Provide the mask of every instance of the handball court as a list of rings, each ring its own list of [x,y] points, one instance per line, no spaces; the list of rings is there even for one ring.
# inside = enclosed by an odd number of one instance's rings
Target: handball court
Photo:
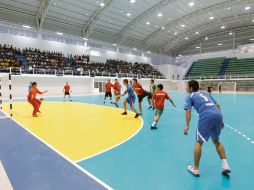
[[[154,111],[148,109],[148,103],[143,101],[143,117],[135,120],[130,112],[127,117],[121,116],[122,109],[117,109],[109,103],[103,104],[103,97],[98,95],[90,96],[74,97],[72,102],[63,102],[61,98],[48,98],[41,107],[42,114],[37,118],[30,117],[32,107],[26,102],[20,101],[14,103],[13,119],[4,117],[4,113],[1,113],[0,126],[0,159],[14,189],[120,189],[126,190],[133,189],[212,189],[252,189],[252,161],[254,157],[254,134],[252,110],[254,94],[213,94],[214,98],[221,104],[225,126],[221,135],[221,141],[225,146],[229,163],[233,173],[227,176],[221,175],[221,162],[211,141],[204,145],[200,168],[201,177],[197,178],[188,173],[186,167],[193,163],[193,148],[195,140],[195,131],[198,119],[198,115],[193,111],[190,131],[188,136],[183,136],[183,129],[185,125],[185,114],[183,109],[186,92],[168,92],[178,107],[174,108],[167,102],[163,115],[158,124],[158,130],[151,131],[150,127],[153,120]],[[3,111],[8,112],[6,103]]]

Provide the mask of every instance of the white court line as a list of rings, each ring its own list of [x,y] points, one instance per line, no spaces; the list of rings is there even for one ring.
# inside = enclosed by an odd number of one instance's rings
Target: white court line
[[[140,117],[142,122],[141,125],[141,126],[138,131],[137,131],[131,136],[127,139],[119,143],[118,144],[111,147],[98,153],[97,153],[86,158],[85,158],[75,161],[76,163],[87,160],[91,158],[99,155],[106,152],[119,146],[123,144],[131,139],[139,133],[143,127],[144,122],[142,117]],[[96,106],[105,108],[104,107],[106,106],[94,104],[82,102],[70,102],[69,103],[73,103],[84,104]],[[124,110],[121,108],[115,108],[119,110],[121,110],[119,109]],[[135,112],[129,111],[127,111],[133,113]],[[50,102],[54,102],[55,101],[48,101]],[[35,137],[35,135],[31,132],[31,135],[32,133]],[[60,102],[61,101],[57,101],[55,102]],[[110,108],[114,108],[112,107],[107,107]],[[24,128],[22,125],[21,126]],[[67,102],[65,102],[67,103],[69,102]],[[47,144],[46,142],[45,144]]]
[[[109,190],[113,190],[113,188],[108,185],[104,182],[99,179],[89,172],[68,158],[53,147],[49,144],[47,143],[42,139],[36,135],[31,131],[27,129],[21,124],[19,122],[12,118],[9,118],[12,120],[25,130],[33,136],[37,138],[40,141],[46,145],[62,157],[77,168],[90,177],[107,189]],[[6,115],[7,115],[3,110],[2,112]]]
[[[254,144],[254,140],[253,142],[252,139],[248,137],[248,136],[244,134],[240,131],[236,129],[235,129],[232,127],[228,125],[226,125],[224,126],[230,129],[243,137],[248,141],[249,141],[253,144]],[[185,111],[178,108],[174,108],[175,110],[180,111]],[[198,114],[194,112],[194,113],[191,114],[197,115],[198,115]]]
[[[1,161],[0,162],[0,189],[3,190],[13,190],[13,188],[8,177],[8,175],[7,175],[5,170]]]
[[[142,117],[140,117],[142,122],[140,129],[135,133],[127,139],[114,146],[111,147],[103,151],[96,154],[90,156],[86,158],[75,161],[78,162],[76,163],[87,160],[93,157],[97,156],[106,152],[119,146],[123,144],[131,139],[139,133],[143,127],[144,122]]]

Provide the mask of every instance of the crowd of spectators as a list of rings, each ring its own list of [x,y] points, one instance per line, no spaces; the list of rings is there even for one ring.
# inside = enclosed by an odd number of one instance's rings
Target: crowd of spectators
[[[132,63],[120,60],[107,60],[106,63],[90,62],[88,55],[71,55],[67,58],[60,52],[46,51],[42,51],[38,49],[34,48],[26,48],[22,50],[14,48],[9,45],[0,45],[0,68],[17,67],[21,67],[24,71],[32,73],[46,74],[63,73],[70,73],[78,75],[88,75],[89,73],[98,76],[106,76],[120,74],[123,76],[132,75],[136,75],[148,77],[151,76],[162,77],[162,75],[159,71],[149,64],[141,63]],[[23,57],[23,60],[19,62],[16,57]]]
[[[13,47],[13,46],[5,44],[3,45],[0,44],[0,67],[3,68],[15,67],[19,67],[20,65],[19,61],[16,59],[15,55],[20,55],[21,53],[20,49],[14,48]]]

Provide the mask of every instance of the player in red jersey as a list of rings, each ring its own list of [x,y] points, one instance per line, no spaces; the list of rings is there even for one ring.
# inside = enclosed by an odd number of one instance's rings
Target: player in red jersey
[[[118,83],[118,79],[115,79],[115,83],[113,85],[113,89],[115,98],[115,102],[114,103],[116,107],[120,107],[118,105],[119,98],[120,99],[119,95],[121,95],[121,86],[119,82]]]
[[[104,103],[105,105],[106,98],[109,97],[110,98],[110,102],[113,103],[112,100],[112,94],[111,89],[113,86],[111,82],[110,83],[110,78],[109,80],[108,78],[107,83],[105,83],[105,92]]]
[[[69,96],[69,100],[72,101],[70,96],[70,92],[72,92],[70,88],[70,86],[68,82],[66,82],[66,83],[63,90],[64,94],[64,102],[67,94]]]
[[[34,82],[32,84],[31,90],[30,88],[29,93],[27,97],[29,103],[32,105],[34,109],[32,115],[34,117],[38,117],[37,112],[41,113],[40,112],[39,110],[41,103],[42,99],[43,101],[42,97],[39,101],[36,97],[37,94],[43,94],[48,92],[48,90],[42,92],[37,89],[37,84],[38,83]]]
[[[145,91],[140,83],[137,82],[137,79],[133,79],[132,78],[133,88],[136,93],[138,97],[139,106],[140,114],[141,116],[142,114],[142,104],[143,98],[147,96],[148,97],[148,101],[149,105],[152,105],[151,100],[152,102],[152,93]]]
[[[154,118],[154,122],[152,124],[151,129],[157,129],[156,125],[158,122],[162,114],[164,109],[164,105],[165,99],[168,99],[175,108],[175,105],[173,101],[165,91],[163,91],[163,86],[164,85],[160,84],[158,86],[157,84],[157,89],[154,93],[152,98],[154,103],[155,104],[153,104],[156,110],[155,116]]]

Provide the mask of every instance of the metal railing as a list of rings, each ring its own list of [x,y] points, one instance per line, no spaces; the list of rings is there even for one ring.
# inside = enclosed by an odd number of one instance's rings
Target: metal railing
[[[229,75],[213,76],[215,75],[207,76],[193,76],[185,77],[184,80],[198,79],[199,80],[207,80],[212,79],[210,80],[223,79],[227,80],[236,79],[248,79],[252,78],[250,79],[254,78],[254,73],[252,74],[235,74]]]
[[[123,77],[130,78],[135,78],[154,79],[166,79],[165,77],[156,75],[133,74],[131,73],[116,73],[102,72],[84,71],[80,71],[69,69],[62,70],[60,69],[42,69],[34,68],[30,70],[22,68],[23,67],[13,67],[12,69],[12,73],[10,74],[17,75],[25,75],[23,74],[30,75],[41,75],[60,76],[71,76],[90,77],[112,77],[125,78]],[[9,73],[10,69],[8,68],[0,68],[0,72],[5,73]]]

